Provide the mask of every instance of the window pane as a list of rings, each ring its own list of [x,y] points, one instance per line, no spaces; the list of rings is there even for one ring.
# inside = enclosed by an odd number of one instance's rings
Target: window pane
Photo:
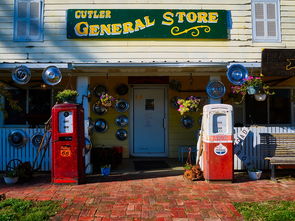
[[[267,18],[270,19],[275,19],[275,4],[267,4]]]
[[[27,13],[27,9],[28,3],[26,2],[18,2],[18,18],[24,18],[28,17]]]
[[[263,4],[258,3],[256,4],[255,5],[255,18],[258,19],[263,19],[264,17],[264,15]]]
[[[29,93],[29,112],[27,118],[29,125],[33,126],[38,125],[43,125],[49,118],[51,114],[51,90],[37,89],[35,90],[30,90]]]
[[[9,105],[8,101],[5,98],[5,106],[6,116],[4,120],[4,124],[12,124],[16,125],[17,124],[26,124],[25,115],[26,117],[26,91],[24,90],[9,90],[12,96],[12,97],[22,109],[22,111],[17,111],[12,109]]]
[[[33,20],[31,20],[30,27],[30,31],[29,35],[32,36],[38,36],[39,34],[39,21]]]
[[[31,5],[30,10],[30,18],[39,18],[39,12],[40,14],[39,9],[39,2],[33,2],[29,5]]]
[[[226,133],[226,128],[227,130],[226,123],[226,114],[214,114],[213,117],[213,125],[212,127],[214,135],[216,133]]]
[[[17,36],[18,38],[22,37],[26,37],[27,23],[26,21],[18,20],[17,23]]]
[[[268,31],[266,32],[268,32],[268,36],[276,36],[276,22],[274,21],[269,21],[267,24]]]
[[[290,94],[290,90],[286,89],[282,89],[278,90],[273,90],[275,91],[275,95],[269,96],[270,102],[270,123],[273,124],[287,124],[291,123],[291,104],[290,99],[291,95]]]
[[[257,21],[256,24],[256,36],[264,36],[264,22],[262,21]]]
[[[246,108],[246,124],[267,124],[267,101],[260,102],[255,100],[254,96],[249,96],[247,95],[245,100]]]

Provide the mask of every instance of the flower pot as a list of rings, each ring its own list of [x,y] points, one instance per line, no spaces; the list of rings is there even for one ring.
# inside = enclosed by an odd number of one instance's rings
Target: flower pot
[[[254,86],[249,86],[247,89],[247,93],[250,95],[252,95],[256,94],[257,90]]]
[[[261,101],[261,102],[266,100],[267,95],[265,94],[261,94],[259,93],[254,95],[256,101]]]
[[[4,178],[5,183],[10,185],[13,184],[17,183],[19,177],[8,177],[4,176],[3,178]]]
[[[249,178],[252,180],[257,180],[261,178],[262,171],[260,170],[256,170],[258,171],[248,171]]]
[[[105,167],[107,168],[101,168],[101,175],[104,176],[109,176],[110,174],[110,172],[111,168],[109,167]]]

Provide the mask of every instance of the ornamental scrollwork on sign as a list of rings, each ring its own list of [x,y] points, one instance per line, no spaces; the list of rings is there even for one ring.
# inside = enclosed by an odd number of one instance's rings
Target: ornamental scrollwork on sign
[[[198,26],[192,27],[188,29],[183,30],[185,31],[180,31],[180,28],[177,26],[173,27],[171,30],[171,34],[175,36],[184,34],[189,32],[192,31],[191,34],[194,37],[198,37],[200,34],[200,30],[198,29],[203,28],[205,29],[203,30],[207,33],[208,33],[212,30],[211,29],[209,26],[205,26],[201,25],[203,26]]]

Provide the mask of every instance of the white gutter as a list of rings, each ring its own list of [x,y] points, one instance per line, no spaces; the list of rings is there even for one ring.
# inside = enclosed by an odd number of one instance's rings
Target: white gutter
[[[166,68],[180,67],[184,68],[188,67],[192,68],[196,67],[223,67],[227,68],[233,64],[241,64],[247,68],[251,67],[256,68],[260,68],[262,63],[258,62],[246,63],[240,62],[172,62],[165,62],[159,63],[155,62],[151,63],[123,63],[117,62],[119,63],[0,63],[0,69],[13,69],[19,66],[24,65],[32,69],[43,69],[49,66],[55,66],[61,69],[69,69],[71,70],[77,68],[130,68],[134,67],[139,68],[147,68],[151,67]]]

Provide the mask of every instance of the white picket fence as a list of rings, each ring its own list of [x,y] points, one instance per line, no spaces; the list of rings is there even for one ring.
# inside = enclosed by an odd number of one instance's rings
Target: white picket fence
[[[13,159],[18,159],[22,161],[23,162],[31,162],[31,166],[33,164],[34,160],[37,155],[38,149],[38,147],[34,146],[31,139],[35,134],[40,133],[44,134],[44,129],[40,128],[0,128],[0,171],[4,171],[6,170],[6,166],[9,161]],[[8,140],[8,136],[11,131],[15,130],[16,129],[20,129],[24,131],[28,140],[25,146],[17,148],[11,145],[10,144]],[[51,168],[51,144],[50,146],[45,153],[44,157],[41,163],[41,166],[40,171],[49,171]],[[40,165],[41,158],[41,154],[37,157],[36,165]]]
[[[26,146],[20,148],[16,148],[10,145],[8,141],[8,136],[11,131],[16,128],[0,128],[0,171],[4,171],[6,168],[6,164],[12,159],[19,159],[23,162],[30,161],[32,164],[37,154],[38,147],[35,147],[32,143],[31,139],[34,134],[39,133],[44,133],[44,129],[21,128],[27,134],[28,140]],[[267,161],[264,160],[264,155],[260,143],[260,133],[295,133],[295,126],[289,127],[256,127],[252,126],[254,127],[249,127],[250,132],[245,140],[244,140],[242,149],[243,153],[248,157],[255,166],[260,169],[269,169],[269,165]],[[40,171],[50,171],[51,167],[51,146],[48,148],[42,161]],[[241,160],[236,156],[234,158],[234,170],[241,170],[245,169],[245,168]],[[235,127],[235,136],[243,128]],[[39,156],[37,161],[37,165],[39,165],[41,156]]]

